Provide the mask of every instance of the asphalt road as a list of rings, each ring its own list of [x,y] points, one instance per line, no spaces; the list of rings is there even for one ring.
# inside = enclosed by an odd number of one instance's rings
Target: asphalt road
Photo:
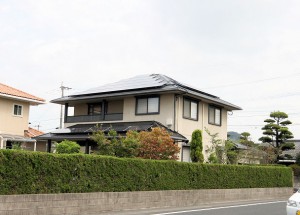
[[[219,214],[226,215],[268,215],[266,214],[275,215],[286,215],[286,201],[269,201],[267,202],[245,202],[233,204],[228,203],[228,204],[208,206],[196,208],[195,207],[191,208],[171,209],[160,209],[162,210],[157,209],[150,211],[141,210],[139,211],[116,212],[112,213],[106,213],[104,214],[125,215],[137,215],[135,214],[144,215],[221,215]]]

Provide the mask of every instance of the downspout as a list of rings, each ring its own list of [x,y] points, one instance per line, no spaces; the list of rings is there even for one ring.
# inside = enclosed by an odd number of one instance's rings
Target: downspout
[[[3,136],[0,135],[0,149],[3,149]]]
[[[34,140],[34,151],[36,151],[36,146],[37,142],[38,141]]]
[[[202,130],[204,130],[204,103],[202,102],[201,101],[202,105]]]
[[[176,104],[177,96],[178,95],[174,94],[174,121],[173,130],[176,131]]]

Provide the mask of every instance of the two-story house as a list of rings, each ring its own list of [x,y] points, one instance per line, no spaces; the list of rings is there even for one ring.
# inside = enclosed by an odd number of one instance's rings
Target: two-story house
[[[24,134],[28,129],[29,119],[29,111],[31,105],[35,105],[44,104],[45,100],[9,86],[0,83],[0,149],[7,148],[11,148],[14,142],[23,143],[24,147],[28,146],[32,146],[33,150],[37,149],[36,148],[36,140],[32,139],[28,137]]]
[[[163,127],[169,130],[174,141],[178,143],[181,148],[181,160],[189,161],[189,152],[188,143],[194,130],[199,129],[203,131],[203,139],[204,145],[209,145],[209,139],[205,131],[205,127],[212,133],[218,133],[221,139],[227,139],[227,111],[241,110],[241,108],[217,97],[176,81],[169,77],[159,74],[151,74],[149,75],[141,75],[109,84],[71,95],[56,99],[50,102],[65,105],[65,110],[64,123],[65,129],[58,130],[38,137],[41,139],[48,139],[48,145],[50,150],[52,140],[59,141],[65,139],[72,139],[78,141],[83,145],[90,146],[89,135],[97,123],[105,131],[111,127],[119,133],[123,134],[128,130],[148,130],[152,127]],[[72,108],[73,115],[69,114]],[[88,147],[86,151],[88,154]]]

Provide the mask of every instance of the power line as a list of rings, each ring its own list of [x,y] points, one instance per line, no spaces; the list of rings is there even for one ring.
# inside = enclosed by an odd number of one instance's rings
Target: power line
[[[239,116],[235,116],[229,115],[230,118],[236,118],[251,117],[262,116],[269,117],[269,114],[265,114],[263,115],[253,115]],[[300,114],[300,112],[296,112],[298,113],[288,113],[288,115],[295,115]]]
[[[266,124],[253,124],[251,125],[226,125],[229,126],[238,126],[245,127],[248,126],[246,127],[251,126],[262,126],[262,127]],[[291,124],[287,126],[300,126],[300,123],[294,123],[296,124]]]
[[[296,72],[298,73],[290,74],[292,75],[279,76],[271,78],[264,79],[260,79],[253,81],[246,82],[234,83],[226,85],[223,85],[211,87],[201,88],[204,89],[210,89],[223,88],[242,85],[249,84],[253,84],[254,82],[254,84],[262,82],[274,80],[279,79],[287,78],[291,77],[298,76],[300,75],[300,72]]]

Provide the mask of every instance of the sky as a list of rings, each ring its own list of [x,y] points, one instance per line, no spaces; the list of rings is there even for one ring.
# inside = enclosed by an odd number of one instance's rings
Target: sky
[[[214,95],[243,108],[228,116],[228,131],[249,132],[255,142],[262,134],[261,126],[272,111],[282,111],[287,113],[292,124],[290,128],[296,138],[300,139],[300,12],[300,0],[139,0],[0,0],[0,82],[40,97],[45,98],[49,103],[31,108],[30,115],[30,125],[47,133],[59,126],[60,106],[49,101],[61,96],[60,85],[73,88],[65,92],[66,95],[138,75],[143,74],[160,73]]]

